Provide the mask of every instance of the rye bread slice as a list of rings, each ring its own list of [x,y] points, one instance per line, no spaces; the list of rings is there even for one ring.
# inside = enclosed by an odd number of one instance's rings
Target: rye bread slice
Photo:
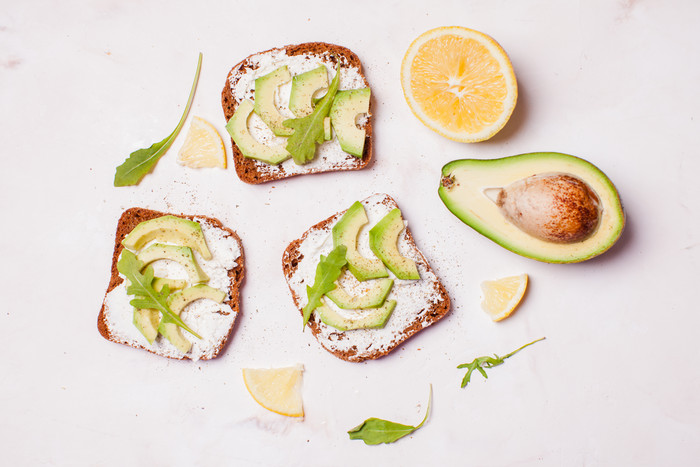
[[[119,219],[116,231],[109,284],[98,317],[97,324],[98,330],[103,337],[110,341],[140,348],[159,355],[175,359],[191,359],[190,354],[178,355],[166,354],[151,347],[147,344],[143,345],[121,338],[110,325],[106,315],[106,306],[108,294],[123,283],[124,279],[118,272],[117,263],[124,247],[121,243],[125,236],[129,233],[140,223],[155,218],[167,215],[171,215],[192,220],[198,219],[206,221],[210,225],[227,233],[236,242],[240,254],[236,260],[236,266],[226,272],[231,283],[227,291],[229,299],[223,302],[230,307],[234,315],[229,326],[224,338],[219,341],[211,354],[201,357],[202,361],[217,357],[225,347],[237,317],[240,311],[240,291],[245,271],[245,258],[242,243],[236,232],[226,227],[217,219],[205,216],[184,215],[170,214],[142,208],[134,207],[125,211]],[[164,339],[160,335],[157,339]]]
[[[410,337],[444,317],[450,310],[450,299],[444,287],[416,245],[410,230],[406,227],[399,237],[399,251],[416,262],[421,276],[420,281],[399,280],[389,273],[394,280],[394,286],[388,298],[397,299],[397,305],[384,328],[340,331],[323,323],[316,313],[312,313],[308,326],[321,346],[339,358],[353,363],[383,357],[395,349]],[[294,303],[301,314],[307,302],[306,285],[313,285],[315,272],[321,254],[327,255],[333,247],[331,229],[346,211],[341,211],[313,226],[299,238],[290,243],[283,255],[282,261],[283,269]],[[387,194],[375,194],[362,201],[370,221],[360,232],[358,243],[361,253],[368,257],[366,242],[367,232],[385,214],[399,205]],[[330,306],[334,306],[329,301],[325,301]]]
[[[227,122],[231,118],[239,104],[245,99],[253,99],[253,90],[246,85],[247,90],[244,96],[235,96],[233,90],[246,73],[253,72],[259,68],[261,60],[267,57],[282,55],[289,57],[310,56],[313,60],[329,65],[334,69],[337,63],[341,63],[341,79],[345,71],[351,68],[358,70],[365,87],[369,85],[362,71],[362,66],[358,56],[345,47],[321,42],[312,42],[275,48],[251,55],[234,66],[228,74],[222,93],[222,107]],[[373,137],[372,116],[373,103],[371,98],[367,122],[363,125],[366,133],[362,159],[348,154],[340,160],[313,162],[305,166],[297,166],[291,160],[275,166],[243,156],[235,142],[231,140],[234,165],[237,175],[242,181],[252,184],[256,184],[283,179],[299,175],[338,171],[358,170],[367,167],[372,158]],[[281,61],[278,66],[285,65]]]

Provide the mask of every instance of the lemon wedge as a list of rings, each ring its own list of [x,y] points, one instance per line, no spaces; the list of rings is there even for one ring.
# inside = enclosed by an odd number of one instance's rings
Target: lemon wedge
[[[193,168],[208,168],[213,167],[226,168],[226,153],[222,139],[216,129],[210,123],[203,119],[195,116],[192,120],[183,145],[178,154],[177,162],[182,165]]]
[[[265,408],[281,415],[292,417],[303,417],[304,415],[301,393],[301,387],[303,368],[302,364],[291,367],[262,369],[243,368],[242,370],[245,386],[255,401]]]
[[[520,275],[507,277],[496,280],[482,282],[481,287],[484,297],[481,305],[485,312],[490,315],[493,321],[500,321],[511,315],[521,301],[525,293],[528,282],[528,277],[526,273]]]
[[[417,38],[409,47],[402,62],[401,71],[401,82],[407,103],[418,119],[434,131],[448,138],[461,142],[474,142],[486,140],[496,134],[508,121],[517,101],[517,83],[511,63],[506,53],[496,41],[481,32],[462,27],[440,27],[426,32]]]

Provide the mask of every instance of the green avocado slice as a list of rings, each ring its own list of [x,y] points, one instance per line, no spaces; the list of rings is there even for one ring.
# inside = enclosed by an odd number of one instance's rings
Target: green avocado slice
[[[138,260],[143,262],[145,267],[152,262],[161,259],[168,259],[177,262],[183,266],[187,272],[191,283],[197,283],[207,282],[209,278],[203,270],[199,266],[192,252],[191,248],[184,246],[154,243],[140,252],[137,256]]]
[[[344,309],[377,308],[383,304],[393,285],[393,279],[385,278],[382,278],[371,281],[370,289],[365,293],[361,295],[351,295],[336,281],[336,288],[325,295],[334,302],[339,308]]]
[[[155,240],[162,242],[166,242],[189,247],[199,252],[205,260],[210,260],[212,255],[207,246],[200,223],[171,215],[167,215],[145,221],[140,223],[122,240],[122,244],[127,248],[133,251],[138,251],[150,241]]]
[[[341,331],[346,331],[358,329],[377,328],[383,328],[391,315],[397,303],[395,300],[386,300],[381,307],[355,310],[354,311],[341,314],[324,303],[315,310],[319,315],[322,322]]]
[[[361,158],[363,154],[366,133],[365,129],[361,129],[357,127],[356,120],[358,114],[365,114],[369,111],[370,97],[370,88],[366,87],[359,89],[338,91],[336,95],[329,114],[334,129],[342,150],[355,156]]]
[[[332,232],[334,248],[340,245],[344,245],[347,249],[346,256],[348,263],[348,268],[353,275],[360,281],[377,278],[388,277],[388,273],[384,265],[381,260],[367,258],[361,255],[357,250],[357,238],[361,227],[369,222],[364,207],[361,202],[358,201],[353,204],[333,227]]]
[[[248,119],[253,111],[254,107],[253,101],[245,100],[239,104],[236,110],[226,126],[227,131],[244,157],[258,160],[272,165],[276,165],[290,158],[291,154],[287,151],[284,144],[270,146],[257,141],[250,133],[248,129]]]
[[[289,136],[295,131],[285,126],[283,122],[286,118],[281,115],[275,103],[275,95],[280,85],[288,82],[292,79],[287,66],[285,65],[255,80],[254,103],[254,112],[268,125],[275,135],[280,136]]]
[[[369,232],[369,243],[372,250],[396,276],[398,279],[415,280],[420,279],[420,275],[415,262],[401,254],[398,249],[398,239],[399,235],[405,228],[400,209],[395,208],[382,218]]]
[[[293,77],[289,103],[289,108],[296,117],[301,118],[311,114],[313,111],[313,97],[316,92],[324,88],[327,88],[329,84],[326,66],[322,65],[319,67]]]

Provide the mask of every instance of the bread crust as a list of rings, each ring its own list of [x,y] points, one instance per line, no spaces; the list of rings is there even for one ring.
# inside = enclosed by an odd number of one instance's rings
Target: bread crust
[[[316,313],[312,313],[308,326],[314,336],[324,349],[343,360],[351,362],[359,362],[381,358],[387,355],[411,337],[423,329],[433,324],[448,314],[451,302],[446,290],[435,274],[434,293],[437,298],[430,308],[422,311],[387,345],[361,349],[358,345],[354,345],[348,350],[337,349],[319,339],[322,326],[327,326],[321,322]],[[346,211],[341,211],[314,225],[299,238],[291,242],[284,252],[282,260],[283,272],[287,281],[295,305],[303,317],[303,307],[300,296],[296,293],[291,283],[291,279],[304,257],[300,249],[303,242],[312,232],[322,230],[330,230],[332,226]],[[421,264],[426,270],[434,275],[433,271],[424,255],[419,250],[408,227],[405,228],[406,242],[419,258],[416,264]],[[334,339],[352,339],[352,331],[338,331],[333,333]],[[383,195],[381,202],[391,209],[398,207],[394,199],[387,195]],[[310,261],[318,261],[315,257]]]
[[[223,302],[230,307],[235,315],[228,333],[228,337],[216,348],[211,356],[202,357],[202,360],[216,358],[226,346],[240,311],[240,290],[245,274],[245,256],[242,243],[236,232],[226,227],[217,219],[205,216],[166,213],[137,207],[126,210],[118,221],[115,237],[115,243],[112,260],[110,280],[97,321],[97,328],[101,335],[107,340],[146,350],[152,353],[174,359],[191,359],[188,355],[177,357],[169,355],[162,355],[148,347],[122,342],[112,333],[106,320],[105,311],[105,305],[107,294],[125,281],[119,274],[117,267],[118,260],[124,247],[121,243],[125,236],[129,233],[140,223],[155,218],[170,215],[191,220],[197,218],[206,220],[213,226],[229,233],[238,244],[240,255],[236,261],[236,267],[228,271],[230,282],[228,293],[230,300]]]
[[[343,162],[320,168],[308,168],[298,173],[289,173],[280,165],[274,166],[243,156],[235,142],[231,138],[232,152],[235,169],[239,178],[246,183],[257,184],[288,178],[293,176],[336,171],[346,171],[363,169],[369,165],[373,155],[373,128],[372,123],[373,97],[370,97],[369,117],[364,127],[366,132],[362,159],[349,154]],[[360,60],[356,54],[344,47],[322,42],[312,42],[275,48],[250,55],[232,68],[227,77],[221,96],[223,112],[227,122],[232,117],[240,102],[236,101],[231,88],[240,78],[244,70],[257,68],[251,60],[254,56],[281,51],[285,51],[287,55],[291,56],[307,54],[317,55],[335,66],[338,62],[338,57],[342,58],[344,63],[357,68],[361,73],[366,86],[369,86],[363,72]]]

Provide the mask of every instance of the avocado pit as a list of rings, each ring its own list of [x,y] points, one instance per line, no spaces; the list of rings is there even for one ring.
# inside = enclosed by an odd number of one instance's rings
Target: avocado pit
[[[550,242],[565,244],[583,241],[595,232],[599,223],[602,210],[600,199],[589,185],[577,177],[564,173],[547,173],[534,175],[517,181],[503,188],[499,188],[494,200],[501,212],[508,220],[524,232],[539,239]]]

